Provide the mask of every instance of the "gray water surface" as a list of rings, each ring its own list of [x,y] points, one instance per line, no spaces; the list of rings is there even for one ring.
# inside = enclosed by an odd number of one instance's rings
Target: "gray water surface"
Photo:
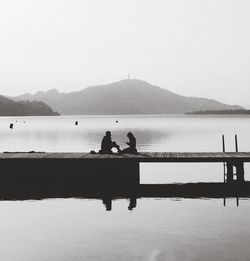
[[[137,207],[128,211],[129,199],[117,199],[112,201],[112,211],[106,211],[102,200],[92,199],[72,199],[53,199],[18,201],[0,201],[0,260],[8,261],[83,260],[174,260],[178,261],[187,260],[249,260],[250,250],[248,244],[250,237],[250,224],[249,220],[250,210],[249,199],[239,198],[239,207],[237,207],[235,198],[226,199],[226,206],[223,205],[223,199],[173,199],[143,198],[137,199]],[[250,116],[196,116],[172,115],[170,116],[95,116],[87,117],[83,116],[39,117],[6,117],[0,118],[0,151],[62,151],[75,152],[95,150],[99,150],[101,140],[106,130],[111,130],[113,138],[122,148],[126,146],[127,132],[132,131],[137,139],[138,149],[142,151],[222,151],[221,135],[226,134],[226,149],[234,152],[234,134],[238,134],[240,151],[250,151]],[[144,164],[140,166],[142,183],[153,183],[204,182],[223,181],[223,169],[221,164],[163,164]],[[246,177],[249,177],[250,169],[246,164]],[[9,123],[14,123],[14,129],[9,129]],[[73,124],[76,120],[80,123],[77,127]]]

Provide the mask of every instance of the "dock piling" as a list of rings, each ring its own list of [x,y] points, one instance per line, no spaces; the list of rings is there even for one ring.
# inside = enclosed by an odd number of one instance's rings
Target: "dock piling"
[[[235,151],[238,152],[238,141],[236,133],[235,136]]]
[[[233,166],[234,166],[232,162],[226,162],[226,170],[227,168],[226,175],[226,179],[227,183],[230,183],[234,181],[234,173],[233,169],[234,170]]]
[[[228,182],[227,181],[227,164],[228,163],[224,162],[223,163],[224,177],[223,175],[224,179],[224,183]],[[226,136],[222,135],[222,148],[224,154],[225,152],[225,137]]]
[[[245,181],[244,176],[244,162],[237,162],[236,166],[236,170],[237,182],[243,182]]]
[[[222,140],[223,152],[225,152],[225,138],[223,134],[222,136]]]
[[[224,183],[231,183],[235,180],[238,182],[244,182],[244,162],[239,160],[237,161],[229,161],[223,162],[224,170]],[[238,153],[238,138],[236,134],[235,135],[235,152]],[[222,135],[222,145],[223,153],[225,153],[225,137],[226,136]],[[236,179],[234,179],[234,177],[235,175]],[[235,168],[235,172],[234,170]]]

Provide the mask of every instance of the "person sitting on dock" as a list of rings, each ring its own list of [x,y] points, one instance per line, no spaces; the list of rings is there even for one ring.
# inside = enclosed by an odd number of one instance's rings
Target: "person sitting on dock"
[[[132,133],[130,131],[127,135],[128,139],[129,137],[129,142],[126,142],[127,145],[129,145],[129,147],[122,150],[121,153],[125,154],[126,153],[135,154],[137,153],[136,144],[136,139]]]
[[[117,152],[120,152],[120,148],[118,144],[117,146],[117,143],[112,141],[111,138],[111,132],[109,131],[107,131],[105,136],[103,138],[101,144],[101,150],[98,152],[101,154],[112,154],[113,152],[112,153],[112,148],[115,148],[119,151]]]

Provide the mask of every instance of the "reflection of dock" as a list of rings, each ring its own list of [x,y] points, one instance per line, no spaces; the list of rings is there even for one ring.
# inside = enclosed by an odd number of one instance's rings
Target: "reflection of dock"
[[[139,192],[141,197],[158,198],[217,198],[240,197],[250,197],[250,182],[245,182],[241,184],[235,183],[230,184],[220,183],[198,183],[176,184],[147,184],[139,186]]]
[[[54,187],[54,191],[37,190],[21,191],[15,191],[10,188],[5,188],[5,190],[0,192],[0,200],[28,200],[33,199],[37,200],[49,198],[71,198],[94,199],[102,200],[103,203],[107,211],[112,211],[112,201],[118,199],[129,199],[128,206],[128,210],[133,210],[139,202],[138,199],[146,198],[161,199],[172,198],[207,199],[223,199],[223,204],[226,205],[226,198],[236,198],[236,202],[238,207],[240,198],[250,198],[250,182],[245,182],[241,184],[236,183],[232,184],[218,183],[198,183],[176,184],[147,184],[130,187],[116,188],[108,189],[105,187],[100,188],[92,187],[85,188],[80,191],[62,191],[59,187]]]

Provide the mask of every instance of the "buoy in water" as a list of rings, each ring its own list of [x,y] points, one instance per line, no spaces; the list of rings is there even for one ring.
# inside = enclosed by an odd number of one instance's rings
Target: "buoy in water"
[[[78,125],[78,121],[75,121],[75,125],[77,126]]]
[[[13,124],[12,122],[9,126],[10,129],[13,129]]]

